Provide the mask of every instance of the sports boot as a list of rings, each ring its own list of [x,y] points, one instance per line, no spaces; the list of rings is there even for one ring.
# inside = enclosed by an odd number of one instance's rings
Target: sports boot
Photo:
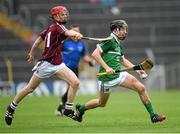
[[[161,122],[165,120],[167,118],[163,115],[153,114],[155,115],[151,116],[151,119],[152,123]]]
[[[69,110],[65,109],[63,113],[64,115],[74,120],[77,120],[75,118],[75,114],[73,110]]]
[[[65,109],[63,104],[60,104],[57,109],[56,111],[55,109],[55,115],[59,116],[63,116],[63,113],[64,109]]]
[[[14,111],[10,106],[10,104],[7,108],[7,110],[5,116],[5,121],[7,125],[11,125],[12,124],[12,120],[14,117],[13,118]]]
[[[76,121],[81,122],[82,122],[83,117],[84,113],[85,112],[80,110],[81,105],[80,104],[76,104]]]

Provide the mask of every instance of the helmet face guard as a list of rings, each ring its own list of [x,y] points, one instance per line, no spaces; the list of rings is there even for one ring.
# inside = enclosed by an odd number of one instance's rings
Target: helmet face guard
[[[123,20],[115,20],[111,22],[110,25],[110,30],[113,31],[114,29],[121,28],[128,28],[128,27],[127,23]]]

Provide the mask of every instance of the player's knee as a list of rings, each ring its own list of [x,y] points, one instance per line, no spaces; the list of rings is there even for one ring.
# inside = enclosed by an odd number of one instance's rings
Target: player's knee
[[[105,107],[106,105],[106,103],[104,102],[99,102],[99,107]]]
[[[76,89],[79,87],[80,83],[81,82],[77,79],[78,80],[74,80],[72,84],[72,87]]]
[[[107,105],[105,104],[100,104],[99,107],[105,107]]]
[[[143,85],[139,86],[138,91],[140,94],[145,92],[146,89],[144,85],[142,84]]]

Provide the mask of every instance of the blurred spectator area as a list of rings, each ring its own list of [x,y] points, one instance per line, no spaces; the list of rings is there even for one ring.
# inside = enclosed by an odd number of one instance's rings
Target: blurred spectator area
[[[81,26],[81,31],[85,36],[100,37],[104,37],[109,36],[110,31],[109,28],[109,24],[112,20],[117,19],[122,19],[126,20],[129,26],[129,34],[127,38],[124,42],[125,48],[125,54],[128,59],[129,57],[131,61],[136,64],[143,60],[147,57],[146,50],[152,50],[155,60],[157,64],[168,64],[179,61],[180,53],[180,1],[178,0],[116,0],[116,6],[120,9],[120,14],[110,14],[104,13],[104,5],[99,2],[93,2],[89,0],[74,0],[76,1],[68,0],[14,0],[14,3],[8,5],[8,2],[4,2],[4,0],[1,0],[1,6],[0,10],[2,11],[10,17],[21,23],[32,30],[37,33],[44,29],[48,24],[49,26],[51,20],[49,16],[49,10],[54,6],[61,4],[67,6],[70,13],[69,22],[66,27],[73,23],[77,23]],[[25,78],[29,78],[31,74],[30,68],[33,66],[28,65],[26,61],[26,57],[29,47],[26,42],[23,42],[10,32],[1,28],[0,31],[0,42],[1,64],[2,62],[3,56],[7,56],[13,59],[14,71],[14,79],[19,80],[23,80],[25,75]],[[89,41],[87,46],[91,52],[96,46],[96,42]],[[0,66],[2,70],[2,63]],[[13,1],[11,0],[7,0],[5,1]],[[11,10],[8,8],[14,8]],[[5,76],[1,72],[1,75]]]
[[[2,28],[0,28],[0,65],[0,74],[1,80],[6,81],[8,81],[8,73],[7,66],[5,63],[6,58],[10,58],[9,59],[12,63],[12,68],[14,76],[14,79],[18,81],[27,80],[29,79],[30,74],[32,74],[31,70],[32,66],[33,65],[29,65],[26,61],[27,57],[27,54],[30,48],[29,47],[26,42],[24,42],[20,39],[16,37],[13,33]]]

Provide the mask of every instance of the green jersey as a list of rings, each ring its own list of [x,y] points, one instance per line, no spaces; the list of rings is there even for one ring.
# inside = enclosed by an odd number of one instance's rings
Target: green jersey
[[[102,54],[101,53],[102,58],[108,66],[115,70],[119,70],[121,69],[121,65],[120,60],[121,60],[121,56],[123,56],[123,47],[122,45],[117,38],[113,33],[111,33],[111,37],[113,37],[109,40],[104,42],[102,42],[99,44],[97,44],[97,46],[100,50]],[[119,77],[119,73],[114,73],[116,74],[109,75],[105,75],[98,78],[101,81],[110,81]],[[100,67],[99,72],[99,73],[107,71],[102,67]]]

